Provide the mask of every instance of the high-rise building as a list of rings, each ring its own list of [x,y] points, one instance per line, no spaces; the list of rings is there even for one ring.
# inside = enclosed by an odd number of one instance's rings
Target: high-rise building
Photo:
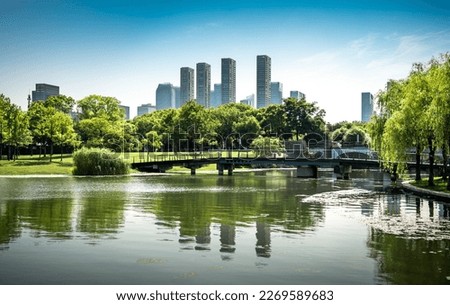
[[[197,84],[197,103],[204,106],[204,107],[208,108],[210,107],[211,85],[211,66],[206,63],[197,63],[197,72],[196,76]]]
[[[221,91],[222,85],[220,84],[214,84],[214,89],[211,93],[211,107],[214,108],[215,108],[221,105],[222,103],[222,96]]]
[[[171,108],[175,108],[175,91],[173,85],[170,83],[166,83],[162,84],[159,84],[156,91],[156,109],[158,110]]]
[[[298,99],[296,100],[301,100],[306,98],[305,94],[299,91],[290,91],[290,97],[293,98]]]
[[[362,122],[366,122],[370,121],[370,119],[373,113],[373,95],[369,92],[363,92],[361,96],[361,120]]]
[[[148,103],[149,104],[142,104],[142,105],[137,107],[137,116],[139,116],[156,111],[156,106]]]
[[[271,104],[281,104],[282,102],[283,96],[282,98],[283,92],[283,87],[282,83],[278,82],[271,82]]]
[[[31,97],[32,102],[39,101],[44,101],[50,96],[58,96],[59,94],[59,87],[57,86],[47,84],[43,83],[40,83],[35,85],[35,89],[32,93],[32,99]]]
[[[180,87],[178,87],[174,86],[173,89],[174,87],[175,95],[175,108],[177,108],[177,109],[181,107],[181,100],[180,91]]]
[[[125,120],[129,120],[130,118],[130,107],[128,106],[123,105],[119,105],[119,109],[120,108],[123,110],[124,114],[124,116]]]
[[[269,105],[271,101],[271,58],[266,55],[257,55],[257,89],[256,93],[257,109],[265,107]]]
[[[182,67],[180,70],[180,106],[183,106],[186,102],[194,99],[194,69],[187,67]]]
[[[224,104],[231,102],[236,102],[236,61],[230,58],[222,58],[221,63],[222,63],[221,78],[221,84],[222,86],[221,91],[221,103]]]

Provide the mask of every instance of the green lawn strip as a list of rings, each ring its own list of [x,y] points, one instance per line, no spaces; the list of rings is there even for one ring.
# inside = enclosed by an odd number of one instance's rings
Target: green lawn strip
[[[54,161],[50,162],[47,160],[26,160],[6,161],[4,160],[0,161],[0,175],[29,175],[44,174],[48,175],[55,174],[62,174],[64,175],[72,173],[72,168],[73,164],[69,161],[60,162],[58,158],[58,161]]]
[[[411,185],[429,190],[430,190],[447,193],[450,194],[450,191],[446,189],[447,183],[447,181],[445,181],[441,178],[435,178],[434,182],[435,184],[435,186],[431,187],[428,186],[428,180],[426,179],[424,179],[420,181],[415,181],[411,182]]]

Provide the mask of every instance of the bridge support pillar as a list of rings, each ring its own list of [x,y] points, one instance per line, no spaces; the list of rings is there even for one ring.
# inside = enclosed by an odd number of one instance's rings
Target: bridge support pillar
[[[348,180],[350,179],[350,175],[352,168],[352,166],[350,165],[339,165],[334,167],[334,172],[336,175],[337,179],[341,179]]]
[[[221,164],[217,164],[218,175],[221,176],[223,176],[224,172],[224,166]]]
[[[234,167],[230,166],[228,168],[228,176],[232,176],[233,174],[233,168]]]
[[[196,168],[190,168],[191,172],[191,175],[195,175],[196,173]]]
[[[317,166],[298,166],[297,169],[297,177],[302,178],[318,178],[318,170]]]

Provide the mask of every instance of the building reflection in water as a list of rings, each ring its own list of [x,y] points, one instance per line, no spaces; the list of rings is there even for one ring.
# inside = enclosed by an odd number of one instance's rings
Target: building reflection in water
[[[199,228],[198,227],[197,232],[195,239],[196,243],[195,250],[201,250],[199,251],[206,250],[210,250],[209,243],[210,245],[211,240],[211,236],[210,224],[207,225]]]
[[[221,247],[219,251],[223,254],[221,254],[221,259],[224,260],[231,260],[233,256],[232,255],[236,250],[235,244],[236,245],[235,239],[236,235],[236,227],[233,225],[225,224],[221,224],[220,227],[220,239]]]
[[[256,235],[257,241],[255,251],[256,249],[256,255],[259,257],[265,257],[269,258],[271,255],[270,242],[270,225],[266,223],[257,221],[256,224]]]

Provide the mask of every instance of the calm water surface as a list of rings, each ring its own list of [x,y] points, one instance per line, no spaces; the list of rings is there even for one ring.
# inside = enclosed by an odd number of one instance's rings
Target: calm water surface
[[[383,191],[389,184],[379,172],[354,172],[350,181],[335,180],[331,173],[324,173],[320,179],[297,179],[290,170],[237,173],[231,177],[213,174],[185,175],[164,175],[90,178],[82,177],[0,177],[0,284],[450,284],[450,222],[448,205],[404,194],[394,195]]]

